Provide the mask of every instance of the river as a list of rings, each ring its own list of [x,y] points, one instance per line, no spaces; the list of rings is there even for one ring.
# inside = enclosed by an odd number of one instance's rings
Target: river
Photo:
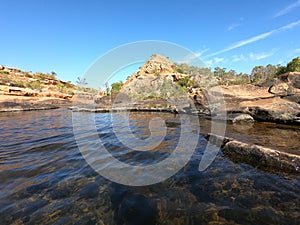
[[[72,112],[64,109],[55,110],[11,113],[0,113],[0,224],[104,224],[145,225],[152,224],[171,225],[182,224],[187,225],[194,224],[300,224],[300,177],[295,175],[270,173],[258,169],[250,165],[233,162],[219,152],[212,164],[205,171],[199,172],[198,166],[207,142],[204,137],[204,133],[209,132],[209,121],[200,120],[201,127],[197,146],[190,160],[181,170],[171,177],[157,184],[138,187],[122,185],[111,181],[96,173],[83,158],[75,140],[72,123]],[[251,127],[228,124],[226,135],[231,136],[243,141],[274,147],[283,151],[299,154],[300,128],[296,127],[266,123],[256,123]],[[179,124],[175,122],[166,123],[169,128],[164,143],[152,154],[128,152],[117,140],[111,127],[108,113],[96,114],[97,130],[110,152],[126,163],[149,164],[163,159],[168,156],[178,141]],[[150,119],[158,116],[167,121],[176,121],[176,115],[164,113],[137,113],[131,113],[131,128],[137,134],[149,134],[147,127]],[[85,142],[93,142],[88,137]]]

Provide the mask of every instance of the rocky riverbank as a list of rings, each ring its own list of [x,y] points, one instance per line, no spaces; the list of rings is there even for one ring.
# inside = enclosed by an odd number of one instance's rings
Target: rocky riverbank
[[[184,97],[174,97],[173,99],[153,98],[138,99],[129,97],[135,94],[131,85],[135,86],[139,86],[140,80],[136,79],[133,84],[126,84],[126,88],[118,94],[102,97],[90,102],[90,106],[81,103],[72,108],[72,110],[97,112],[120,111],[124,110],[135,111],[153,111],[180,112],[192,113],[207,117],[212,117],[219,120],[227,120],[235,123],[260,121],[300,125],[300,83],[300,73],[287,73],[272,81],[254,85],[249,84],[243,85],[217,86],[206,90],[200,88],[190,89],[191,92]],[[218,104],[220,102],[208,102],[207,97],[216,95],[223,97],[223,108],[214,108],[214,104]],[[147,82],[142,81],[143,85],[151,83],[151,79],[158,79],[150,76]],[[181,100],[190,98],[190,103]],[[155,92],[159,92],[157,87]],[[129,88],[129,92],[125,91]]]

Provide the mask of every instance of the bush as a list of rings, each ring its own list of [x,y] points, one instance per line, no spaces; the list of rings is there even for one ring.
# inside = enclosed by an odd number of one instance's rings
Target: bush
[[[123,85],[123,82],[121,81],[113,83],[112,82],[111,89],[111,93],[116,93],[120,92],[121,89]]]
[[[33,81],[28,83],[27,83],[26,87],[27,87],[34,90],[39,90],[39,92],[42,88],[42,86],[40,82],[38,81]]]
[[[0,73],[3,74],[9,74],[9,72],[8,71],[0,70]]]
[[[33,75],[29,74],[30,73],[25,73],[25,77],[32,78],[33,78]]]
[[[44,80],[48,78],[50,76],[48,75],[43,73],[39,73],[37,74],[36,75],[37,79],[42,80]]]
[[[24,82],[20,81],[15,81],[14,83],[16,87],[25,88],[25,86]]]
[[[178,84],[182,87],[187,88],[189,86],[190,78],[191,77],[187,76],[183,78],[178,81]]]
[[[8,83],[12,82],[12,80],[10,78],[6,77],[2,77],[1,79],[1,83],[5,84]]]
[[[297,57],[295,58],[291,61],[288,63],[286,68],[287,72],[300,72],[300,57]]]

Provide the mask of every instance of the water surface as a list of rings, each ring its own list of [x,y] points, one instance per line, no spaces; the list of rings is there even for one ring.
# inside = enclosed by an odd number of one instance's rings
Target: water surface
[[[84,160],[76,144],[72,128],[72,115],[70,111],[60,109],[48,111],[11,113],[0,113],[0,224],[138,224],[158,224],[300,224],[300,177],[295,175],[266,173],[249,165],[234,163],[228,159],[220,152],[212,164],[203,172],[198,172],[198,166],[207,143],[202,134],[198,134],[199,143],[189,163],[175,175],[161,183],[143,187],[131,187],[114,183],[97,174]],[[179,120],[173,114],[155,113],[131,113],[131,127],[136,136],[145,137],[149,136],[148,123],[151,118],[159,116],[167,121],[168,133],[163,143],[154,151],[141,153],[129,151],[116,138],[112,129],[109,114],[96,114],[97,130],[102,141],[114,156],[126,163],[144,165],[157,162],[168,156],[178,141],[180,129]],[[257,123],[250,127],[228,125],[227,135],[236,137],[240,140],[272,147],[299,154],[299,127]],[[201,120],[201,133],[209,132],[209,121]],[[88,135],[90,131],[85,131],[87,137],[86,142],[95,141]]]

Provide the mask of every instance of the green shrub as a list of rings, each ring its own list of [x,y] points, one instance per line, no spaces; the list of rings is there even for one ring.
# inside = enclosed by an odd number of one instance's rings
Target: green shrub
[[[159,71],[155,71],[154,74],[156,76],[160,76],[160,72]]]
[[[49,76],[49,75],[42,73],[38,73],[37,75],[36,73],[36,78],[40,80],[44,80],[50,77]]]
[[[33,75],[29,74],[30,73],[25,73],[25,77],[32,78],[33,78]]]
[[[178,84],[182,87],[183,87],[187,88],[188,86],[189,80],[190,82],[190,78],[191,77],[187,76],[183,78],[178,81]]]
[[[22,81],[15,81],[14,83],[16,87],[25,88],[25,83]]]
[[[9,74],[9,72],[8,71],[0,70],[0,73],[3,74]]]
[[[300,72],[300,57],[297,57],[295,58],[291,61],[288,63],[286,68],[287,72]]]
[[[2,83],[9,83],[13,81],[9,78],[7,77],[2,77],[1,80]]]
[[[121,89],[123,85],[123,82],[121,81],[113,83],[112,82],[111,89],[111,93],[116,93],[120,92]]]
[[[33,81],[28,83],[27,83],[26,87],[27,87],[34,90],[39,90],[39,92],[42,88],[42,86],[40,82],[38,81]]]

